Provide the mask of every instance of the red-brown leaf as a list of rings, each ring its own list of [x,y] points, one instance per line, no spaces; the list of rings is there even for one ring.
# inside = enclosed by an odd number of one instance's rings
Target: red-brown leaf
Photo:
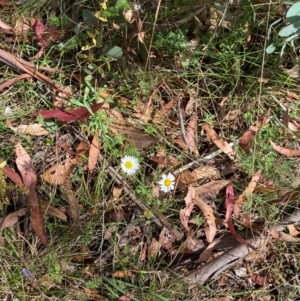
[[[275,150],[279,153],[288,157],[295,156],[300,156],[300,150],[298,149],[289,149],[278,146],[273,142],[271,140],[271,144],[274,149]]]
[[[232,185],[228,185],[226,189],[226,198],[225,202],[226,210],[226,221],[229,229],[231,233],[235,240],[236,240],[242,244],[254,250],[256,250],[256,248],[249,243],[237,234],[231,221],[231,216],[233,208],[234,202],[234,191]]]
[[[90,113],[87,109],[88,108],[79,108],[70,110],[66,110],[60,109],[56,108],[58,109],[40,111],[32,114],[29,116],[35,117],[40,115],[44,117],[43,118],[47,119],[52,118],[56,118],[61,121],[68,122],[88,119],[91,114]],[[94,114],[95,113],[103,106],[103,103],[99,103],[97,104],[91,105],[91,108]]]
[[[36,174],[33,168],[32,162],[30,157],[23,147],[19,142],[16,146],[16,154],[17,156],[16,163],[22,177],[24,185],[29,189],[28,196],[28,207],[30,211],[31,219],[34,231],[43,244],[47,246],[47,237],[46,237],[44,221],[39,201],[37,198],[35,187],[36,189],[36,183],[37,179]]]
[[[3,169],[3,170],[6,175],[11,181],[15,183],[19,186],[22,186],[23,185],[23,181],[19,175],[20,174],[18,174],[13,170],[9,167],[5,166]]]

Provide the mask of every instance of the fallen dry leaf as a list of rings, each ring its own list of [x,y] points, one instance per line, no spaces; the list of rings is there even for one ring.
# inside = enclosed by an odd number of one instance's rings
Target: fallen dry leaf
[[[61,121],[66,122],[75,121],[79,121],[77,120],[83,121],[89,118],[91,114],[87,108],[80,108],[68,110],[60,109],[62,108],[56,108],[58,109],[40,111],[30,114],[31,117],[36,117],[40,115],[45,119],[56,118]],[[103,106],[103,103],[98,103],[96,104],[92,104],[91,107],[92,112],[95,113]],[[66,93],[65,90],[64,93]]]
[[[0,91],[1,91],[6,88],[12,85],[22,79],[28,78],[32,78],[31,77],[29,74],[22,74],[14,78],[6,80],[6,81],[0,84]]]
[[[188,224],[190,216],[194,206],[193,200],[195,197],[195,188],[191,186],[190,185],[186,196],[185,199],[184,197],[186,207],[185,208],[180,210],[180,219],[183,226],[187,231],[189,231],[189,227]]]
[[[64,161],[62,162],[58,162],[49,169],[42,175],[42,179],[47,182],[54,185],[61,185],[65,183],[69,178],[72,172],[77,165],[83,161],[83,157],[77,157],[73,159],[68,158]]]
[[[216,232],[216,226],[215,217],[212,208],[204,202],[200,195],[196,193],[196,197],[193,201],[195,205],[197,205],[202,212],[206,219],[206,225],[204,229],[207,241],[210,243],[212,242],[215,236]]]
[[[99,153],[100,151],[101,146],[101,142],[99,140],[98,135],[98,131],[97,131],[94,136],[90,147],[88,163],[88,168],[90,171],[93,170],[97,162]]]
[[[279,237],[278,239],[285,242],[299,242],[300,240],[300,238],[298,237],[294,237],[286,233],[282,232],[277,232],[279,233]]]
[[[26,73],[33,77],[58,90],[64,93],[65,93],[65,95],[69,97],[71,96],[61,89],[61,86],[53,81],[48,77],[38,71],[33,67],[29,67],[30,62],[27,62],[23,60],[19,59],[12,54],[1,49],[0,50],[0,61],[21,73]]]
[[[126,121],[120,112],[115,109],[111,109],[110,113],[114,120],[110,125],[110,130],[113,134],[117,135],[121,134],[125,137],[128,142],[132,144],[138,149],[145,149],[149,147],[154,145],[159,140],[158,138],[144,132],[143,130],[136,128]]]
[[[129,270],[124,270],[122,271],[116,271],[112,274],[112,278],[122,278],[129,277],[133,277],[133,273]]]
[[[187,141],[190,148],[196,157],[199,157],[199,154],[198,149],[196,144],[196,140],[197,120],[197,116],[195,116],[191,118],[187,126],[186,135]]]
[[[25,150],[19,142],[16,146],[16,157],[17,155],[16,162],[17,166],[21,174],[24,185],[30,190],[29,193],[29,197],[33,203],[36,197],[35,193],[36,194],[35,190],[37,178],[32,163],[31,159],[27,152]]]
[[[28,206],[30,213],[32,225],[35,232],[38,237],[45,246],[48,244],[45,230],[45,226],[42,212],[40,204],[36,194],[36,184],[37,178],[30,158],[28,154],[19,142],[16,146],[16,157],[17,155],[16,162],[17,166],[21,174],[23,182],[25,186],[29,190],[28,195]]]
[[[227,142],[220,138],[214,130],[207,124],[203,124],[202,127],[202,128],[206,133],[209,139],[221,150],[226,154],[228,155],[231,160],[234,160],[235,154],[232,148]]]
[[[199,263],[205,262],[211,257],[214,246],[218,243],[218,240],[213,241],[215,242],[210,243],[204,251],[200,254],[199,258],[194,262]]]
[[[290,225],[285,226],[288,228],[289,232],[290,235],[294,237],[300,236],[299,235],[300,232],[294,227],[296,226],[292,224]]]
[[[202,185],[195,188],[196,189],[196,193],[200,196],[207,194],[211,195],[212,197],[216,197],[220,190],[227,186],[230,182],[229,180],[215,180],[217,181],[212,181],[208,183]]]
[[[5,30],[6,31],[11,31],[12,33],[13,28],[9,25],[8,25],[2,21],[0,19],[0,28]]]
[[[18,210],[18,211],[10,213],[6,216],[3,219],[0,224],[0,237],[2,234],[2,232],[5,228],[12,227],[18,222],[19,217],[23,216],[27,213],[28,209],[26,208],[22,208]]]
[[[67,222],[67,217],[64,212],[50,204],[45,202],[41,202],[41,208],[44,215],[48,215],[49,216],[55,217],[64,221]]]
[[[257,249],[237,234],[231,221],[231,217],[233,209],[234,203],[235,205],[235,200],[233,187],[232,185],[228,185],[226,189],[226,198],[225,203],[226,211],[226,215],[225,219],[227,223],[229,229],[233,237],[239,242],[244,245],[253,249],[254,250],[256,250]]]
[[[236,200],[233,208],[235,216],[238,217],[239,217],[241,208],[245,202],[248,196],[249,196],[252,194],[256,187],[259,182],[262,170],[258,170],[252,177],[252,178],[246,189],[244,191]]]
[[[148,249],[148,258],[152,258],[152,257],[157,255],[160,250],[161,246],[162,245],[158,243],[160,242],[155,238],[153,236],[150,244],[150,245]]]
[[[129,294],[121,296],[122,297],[119,297],[118,301],[131,301],[135,296],[135,294],[131,293],[129,293]]]
[[[210,166],[201,166],[191,171],[187,170],[186,170],[179,174],[179,176],[178,180],[184,184],[187,185],[198,186],[197,180],[198,181],[204,179],[219,179],[221,176],[219,171],[216,167]]]
[[[113,188],[112,195],[114,200],[115,200],[119,199],[122,194],[124,189],[124,185],[123,184],[119,184],[121,185],[115,186]]]
[[[79,226],[79,211],[77,198],[76,198],[74,190],[73,190],[71,181],[68,179],[67,181],[60,186],[60,190],[64,199],[68,201],[70,210],[70,215],[72,223],[71,230],[72,234],[76,233]]]
[[[26,125],[20,125],[16,127],[13,127],[11,120],[8,120],[7,119],[6,124],[12,131],[20,133],[29,134],[35,136],[40,136],[47,135],[49,132],[41,125],[37,123]]]
[[[72,159],[68,158],[64,161],[62,162],[57,162],[57,164],[48,169],[42,176],[43,180],[51,184],[57,185],[61,185],[65,183],[69,178],[72,172],[77,165],[83,161],[83,155],[85,155],[89,148],[89,146],[86,142],[82,141],[81,142],[76,151],[77,155],[76,157]]]
[[[186,239],[182,244],[180,249],[183,254],[189,254],[193,253],[194,254],[200,250],[204,249],[204,245],[203,241],[198,238],[197,235],[198,230],[197,227],[191,227],[188,232],[187,235]]]
[[[239,146],[244,150],[246,154],[249,154],[249,150],[250,144],[253,139],[256,135],[259,129],[258,127],[254,126],[250,126],[250,127],[242,136],[239,140]]]
[[[164,227],[163,228],[160,233],[159,237],[158,246],[159,248],[162,247],[166,250],[167,250],[170,255],[175,255],[177,251],[176,251],[174,247],[175,247],[176,237],[173,235],[175,235],[174,231],[169,231],[168,228]]]
[[[273,142],[272,141],[270,142],[272,146],[274,149],[275,150],[279,153],[288,157],[296,156],[300,156],[300,150],[298,149],[289,149],[278,146]]]
[[[2,168],[4,169],[3,170],[6,175],[11,181],[15,183],[20,187],[24,186],[23,185],[23,180],[21,178],[18,173],[17,173],[13,170],[7,166],[6,166]]]

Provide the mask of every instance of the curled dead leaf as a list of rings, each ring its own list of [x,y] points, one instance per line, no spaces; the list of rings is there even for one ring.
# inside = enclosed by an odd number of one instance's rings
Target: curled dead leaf
[[[93,170],[97,162],[99,153],[100,152],[101,144],[101,143],[98,138],[98,132],[96,132],[93,138],[90,148],[89,153],[88,168],[90,171]]]
[[[6,123],[7,126],[13,131],[18,133],[29,134],[35,136],[41,136],[49,134],[49,132],[41,125],[37,123],[26,125],[20,125],[16,127],[13,127],[11,120],[7,120]]]
[[[187,231],[189,231],[189,227],[188,224],[190,216],[194,206],[193,200],[195,197],[195,188],[191,186],[189,186],[188,192],[184,200],[185,200],[186,207],[185,208],[180,210],[180,219],[183,226]]]
[[[183,171],[179,176],[179,181],[186,185],[189,185],[198,186],[197,180],[198,181],[204,179],[217,179],[221,177],[220,173],[218,169],[212,166],[201,166],[191,171],[187,170]]]
[[[110,130],[113,134],[117,135],[121,134],[125,137],[128,142],[132,144],[138,149],[145,149],[152,146],[159,140],[158,138],[144,132],[144,131],[133,126],[127,121],[124,118],[120,112],[115,109],[111,109],[113,110],[110,110],[111,115],[114,119],[114,120],[110,125]]]
[[[199,157],[199,154],[196,143],[197,136],[196,138],[197,122],[197,116],[195,116],[191,118],[187,126],[186,135],[187,140],[189,147],[196,157]]]
[[[256,187],[259,182],[262,171],[263,170],[258,170],[252,177],[252,178],[246,189],[244,191],[237,199],[235,202],[234,207],[234,212],[237,217],[239,216],[240,208],[242,207],[246,200],[248,196],[249,196],[252,194]]]
[[[45,202],[41,202],[41,208],[44,215],[46,215],[50,216],[55,217],[64,221],[67,222],[67,217],[64,212],[57,208],[52,205]]]
[[[200,196],[196,194],[196,197],[193,202],[194,202],[195,206],[196,204],[202,212],[206,219],[206,224],[205,229],[204,229],[207,240],[210,244],[212,242],[215,236],[216,232],[216,226],[215,217],[212,208],[204,202]]]
[[[3,219],[1,223],[0,224],[0,237],[2,232],[5,228],[13,227],[18,221],[19,217],[23,216],[27,213],[28,209],[26,208],[22,208],[18,210],[18,211],[10,213],[5,217]]]
[[[270,142],[272,146],[274,149],[275,150],[279,153],[288,157],[296,156],[300,156],[300,150],[298,149],[289,149],[278,146],[273,142],[272,141]]]
[[[256,135],[259,129],[258,128],[254,126],[250,126],[250,127],[242,136],[239,140],[239,146],[244,150],[246,154],[249,154],[249,150],[250,144],[253,139]]]
[[[227,142],[220,138],[214,130],[207,124],[203,124],[202,127],[202,128],[206,133],[209,139],[221,150],[226,154],[227,154],[230,159],[234,161],[235,153],[232,148]]]

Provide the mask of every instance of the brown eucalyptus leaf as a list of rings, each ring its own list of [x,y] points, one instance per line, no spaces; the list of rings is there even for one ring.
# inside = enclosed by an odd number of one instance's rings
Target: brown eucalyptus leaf
[[[189,227],[188,224],[190,216],[194,206],[193,200],[195,197],[195,188],[191,186],[190,185],[186,196],[184,200],[185,200],[185,204],[186,206],[185,208],[180,210],[180,219],[183,226],[187,231],[189,231]]]
[[[206,236],[208,242],[211,243],[213,240],[215,236],[216,232],[216,226],[215,217],[212,208],[203,201],[199,195],[194,200],[194,204],[197,205],[202,212],[206,219],[206,225],[204,229]]]
[[[196,189],[196,193],[200,196],[202,196],[208,193],[209,194],[215,197],[219,192],[222,189],[227,186],[230,182],[229,180],[215,180],[217,181],[212,181],[208,183],[202,185],[195,188]]]
[[[110,126],[110,131],[114,134],[116,135],[121,134],[125,137],[128,142],[132,144],[138,149],[146,149],[152,146],[160,140],[158,138],[146,133],[142,130],[133,126],[127,121],[124,118],[120,112],[119,112],[115,109],[114,109],[110,111],[111,115],[114,119]]]
[[[2,233],[3,229],[7,228],[12,227],[18,222],[19,217],[23,216],[27,213],[28,209],[26,208],[22,208],[17,211],[13,212],[9,214],[5,217],[3,219],[0,225],[0,233]]]
[[[7,120],[6,123],[9,128],[13,131],[18,133],[29,134],[35,136],[41,136],[49,134],[49,133],[42,125],[37,123],[26,125],[20,125],[16,127],[13,127],[11,120]]]
[[[275,150],[279,153],[288,157],[296,156],[300,156],[300,150],[298,149],[290,149],[281,147],[277,145],[273,142],[271,140],[271,144],[274,149]]]
[[[98,132],[96,132],[94,136],[91,144],[90,147],[89,153],[88,168],[90,171],[93,170],[97,162],[99,153],[100,151],[101,146],[101,142],[99,140],[98,136]]]
[[[227,142],[220,138],[214,130],[207,124],[204,124],[203,123],[202,128],[206,133],[208,138],[221,150],[226,154],[227,154],[230,159],[234,160],[235,154],[235,153],[232,148]]]
[[[42,212],[39,201],[36,194],[36,183],[37,179],[35,171],[34,171],[31,159],[28,154],[19,142],[16,146],[16,156],[17,154],[16,163],[18,168],[21,174],[23,181],[24,185],[29,189],[28,196],[28,205],[30,212],[31,220],[33,228],[36,234],[41,241],[45,246],[48,244],[45,230],[45,226]]]

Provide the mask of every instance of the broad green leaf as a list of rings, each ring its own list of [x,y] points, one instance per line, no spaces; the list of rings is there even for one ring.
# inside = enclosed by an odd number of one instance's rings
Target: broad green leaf
[[[286,15],[286,19],[291,23],[294,23],[300,21],[300,2],[296,2],[298,3],[293,4],[288,11]]]
[[[274,45],[273,43],[269,45],[266,49],[266,53],[269,54],[273,53],[274,52],[276,48],[275,43]]]
[[[297,33],[295,33],[287,38],[286,38],[285,42],[287,42],[287,43],[294,40],[298,37],[300,33],[298,32],[300,32],[299,29],[295,32]]]
[[[105,55],[109,57],[116,58],[118,58],[122,57],[123,53],[123,52],[121,48],[117,46],[114,46],[108,50],[106,50]]]
[[[92,27],[97,27],[98,23],[98,20],[91,11],[87,10],[88,9],[83,9],[82,12],[83,18],[85,22],[86,23]]]
[[[300,21],[297,22],[292,24],[291,24],[285,27],[281,30],[279,31],[278,35],[281,37],[287,37],[296,32],[300,27]]]

